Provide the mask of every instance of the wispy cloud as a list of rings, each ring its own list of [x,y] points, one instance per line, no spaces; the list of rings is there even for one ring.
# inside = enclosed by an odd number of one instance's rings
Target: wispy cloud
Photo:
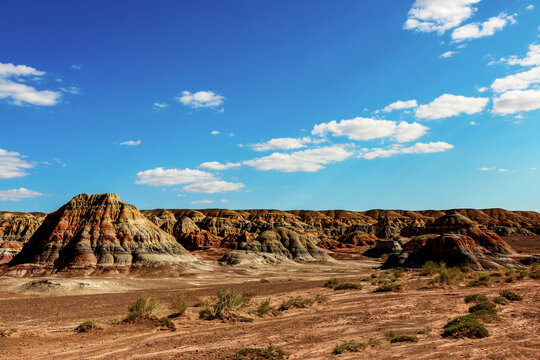
[[[450,150],[454,148],[454,146],[445,142],[432,142],[428,143],[417,143],[412,146],[406,147],[400,144],[396,144],[386,148],[379,148],[369,149],[362,151],[359,157],[364,158],[369,160],[379,158],[385,158],[390,157],[395,155],[406,154],[423,154],[443,152]]]
[[[26,104],[40,106],[52,106],[57,104],[62,96],[60,92],[49,90],[38,90],[34,87],[21,82],[21,79],[34,80],[38,77],[45,75],[47,73],[25,65],[16,65],[9,63],[0,63],[0,99],[8,99],[12,104],[20,106]]]
[[[165,103],[154,102],[153,106],[154,108],[154,110],[159,110],[164,109],[168,107],[169,107],[169,105]]]
[[[183,169],[165,169],[161,167],[156,167],[158,168],[142,171],[137,174],[138,179],[135,184],[142,184],[152,186],[162,186],[183,184],[216,180],[213,174],[201,170]]]
[[[447,51],[439,56],[441,57],[439,58],[449,58],[456,54],[458,52],[454,51]]]
[[[35,163],[30,162],[26,160],[24,156],[17,152],[9,151],[0,149],[0,179],[6,179],[22,177],[29,175],[26,170],[31,169],[35,167]]]
[[[189,203],[197,205],[198,204],[212,204],[213,202],[213,200],[205,199],[200,200],[192,201]]]
[[[215,161],[211,162],[204,162],[199,165],[199,168],[204,168],[202,169],[221,171],[219,170],[224,170],[232,168],[236,168],[241,166],[241,163],[235,163],[227,162],[223,164],[219,162]]]
[[[476,23],[470,23],[455,29],[452,33],[452,39],[457,42],[475,39],[494,35],[496,31],[500,31],[507,25],[516,23],[515,15],[507,15],[506,13],[502,13],[497,16],[489,18],[488,20],[482,23],[474,22]]]
[[[220,132],[216,130],[212,130],[211,133],[211,135],[219,135],[220,133]]]
[[[182,188],[183,191],[193,193],[205,193],[209,194],[226,192],[237,191],[245,187],[245,185],[239,182],[236,183],[223,181],[221,180],[215,180],[217,181],[204,182],[187,185]]]
[[[79,70],[83,68],[83,64],[73,64],[69,67],[74,70]]]
[[[403,101],[399,100],[388,105],[384,108],[381,110],[384,112],[391,112],[396,110],[400,110],[413,108],[418,106],[417,100],[412,100]]]
[[[128,140],[130,141],[125,141],[120,143],[119,145],[124,146],[137,146],[141,144],[141,140]]]
[[[44,194],[21,187],[21,188],[17,189],[5,190],[0,190],[0,201],[20,201],[24,199],[29,199],[38,197],[44,195]]]

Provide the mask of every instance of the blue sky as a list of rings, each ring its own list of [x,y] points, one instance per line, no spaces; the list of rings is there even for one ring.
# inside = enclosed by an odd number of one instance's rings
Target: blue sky
[[[468,207],[540,210],[540,2],[516,0],[318,1],[24,1],[2,1],[0,16],[0,124],[0,210],[51,212],[78,193],[114,192],[141,208],[207,208],[350,209],[393,208],[416,209]]]

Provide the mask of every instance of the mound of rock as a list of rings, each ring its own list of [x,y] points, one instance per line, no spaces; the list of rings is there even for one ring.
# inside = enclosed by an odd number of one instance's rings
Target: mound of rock
[[[176,238],[179,243],[185,248],[190,251],[198,250],[211,247],[220,247],[222,242],[221,238],[207,231],[199,231],[195,232],[187,233],[182,233],[178,234]]]
[[[42,222],[46,215],[42,213],[29,213],[7,212],[0,212],[0,264],[9,262],[17,253],[19,253],[23,246],[30,238]]]
[[[294,264],[294,262],[286,257],[281,255],[270,253],[250,251],[240,250],[234,250],[227,253],[217,261],[223,265],[235,266],[239,266],[246,265],[244,266],[265,265],[271,265]]]
[[[313,240],[292,230],[284,228],[278,228],[274,230],[269,230],[264,232],[251,242],[243,242],[237,243],[237,249],[261,253],[268,253],[278,255],[296,261],[332,261],[332,258],[322,249],[316,246]]]
[[[377,258],[381,257],[383,255],[392,255],[401,253],[403,249],[403,245],[410,239],[401,237],[397,237],[391,240],[381,240],[377,241],[374,247],[365,251],[363,255],[365,256]]]
[[[182,247],[175,238],[162,230],[143,216],[135,206],[125,203],[115,194],[101,194],[95,195],[81,194],[76,196],[58,210],[48,215],[41,226],[37,229],[18,255],[8,265],[20,269],[40,267],[55,271],[71,269],[83,269],[94,270],[98,267],[128,267],[134,265],[174,265],[190,263],[196,261],[195,257]]]

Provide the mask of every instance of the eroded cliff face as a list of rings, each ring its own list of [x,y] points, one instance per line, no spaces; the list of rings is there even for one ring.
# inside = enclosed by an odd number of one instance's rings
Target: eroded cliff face
[[[23,246],[30,238],[43,221],[46,215],[43,213],[30,213],[8,212],[0,212],[0,264],[9,262],[22,248]]]
[[[43,267],[55,271],[66,269],[95,269],[99,267],[128,267],[134,265],[171,265],[184,264],[195,261],[194,257],[178,243],[174,237],[162,230],[142,215],[136,207],[124,202],[115,194],[101,194],[95,195],[79,194],[58,210],[48,215],[40,226],[24,246],[20,253],[11,260],[9,266]]]

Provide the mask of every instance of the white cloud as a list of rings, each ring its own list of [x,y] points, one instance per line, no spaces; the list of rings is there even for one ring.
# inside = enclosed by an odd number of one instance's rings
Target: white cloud
[[[534,5],[532,4],[529,5],[525,8],[528,10],[533,10],[534,9]]]
[[[131,140],[129,141],[122,142],[118,145],[127,146],[137,146],[141,144],[141,140]]]
[[[487,87],[480,87],[476,90],[478,90],[478,92],[483,93],[487,91],[488,90],[490,89]]]
[[[27,175],[26,169],[30,169],[35,167],[35,164],[29,162],[25,160],[23,156],[17,152],[7,151],[0,148],[0,179],[7,179],[12,178],[23,177]]]
[[[165,103],[154,102],[154,105],[153,103],[154,110],[159,110],[169,107],[169,105]]]
[[[74,70],[79,70],[83,68],[83,64],[73,64],[69,67]]]
[[[444,152],[454,148],[454,146],[445,142],[432,142],[428,143],[416,143],[414,146],[406,147],[400,144],[396,144],[386,148],[380,148],[366,149],[358,156],[369,160],[377,158],[383,158],[390,157],[395,155],[404,154],[416,154],[431,153]]]
[[[493,113],[505,115],[506,114],[512,114],[521,111],[530,111],[540,109],[540,89],[536,90],[517,90],[505,92],[493,100]]]
[[[395,102],[390,104],[383,109],[381,110],[384,112],[390,112],[395,110],[399,110],[413,108],[418,106],[417,101],[415,100],[411,100],[403,101],[399,100]]]
[[[25,199],[29,199],[41,196],[44,194],[34,191],[22,187],[18,189],[4,190],[0,190],[0,201],[19,201]]]
[[[245,185],[241,183],[236,183],[228,182],[220,180],[214,180],[216,181],[203,182],[191,184],[183,187],[182,190],[186,192],[195,193],[209,193],[207,194],[220,193],[233,191],[237,191],[245,187]]]
[[[478,124],[474,121],[472,121],[468,123],[473,126],[477,125]]]
[[[211,135],[219,135],[220,133],[220,132],[216,130],[212,130],[211,133]]]
[[[458,115],[462,113],[473,114],[481,112],[487,104],[489,100],[488,98],[478,97],[468,97],[449,94],[443,94],[429,104],[419,106],[415,111],[416,117],[430,120],[444,118]]]
[[[219,162],[215,161],[211,162],[204,162],[199,165],[199,168],[201,168],[209,170],[217,170],[215,171],[230,169],[228,168],[233,168],[240,167],[242,163],[235,163],[227,162],[223,164]]]
[[[456,51],[447,51],[439,56],[442,58],[449,58],[453,56],[453,55],[457,53]]]
[[[135,184],[143,184],[151,186],[162,186],[184,184],[198,182],[212,181],[216,179],[213,174],[201,170],[183,169],[165,169],[159,166],[158,168],[142,171],[137,174],[138,179]]]
[[[193,93],[186,91],[182,91],[181,96],[174,98],[179,102],[189,107],[196,108],[217,107],[223,104],[224,97],[216,94],[212,91],[200,91]]]
[[[314,140],[309,137],[305,137],[301,138],[275,138],[265,142],[245,145],[255,151],[283,150],[290,150],[302,148],[306,147],[306,144],[315,143],[320,143],[322,140]]]
[[[510,171],[507,169],[501,168],[496,170],[499,172],[506,172]]]
[[[530,170],[534,171],[538,169],[536,167],[532,167],[531,166]]]
[[[77,95],[80,94],[81,89],[75,86],[72,86],[68,88],[61,87],[60,90],[66,93],[73,94]]]
[[[226,199],[221,199],[220,202],[223,203],[227,203],[230,201]]]
[[[497,79],[492,83],[491,88],[496,92],[504,92],[510,90],[521,90],[526,89],[533,84],[540,83],[540,66],[538,66],[526,71],[506,76],[506,77]]]
[[[497,16],[489,18],[488,20],[482,23],[474,22],[476,23],[470,23],[460,27],[453,30],[452,35],[452,39],[457,42],[485,37],[494,35],[495,32],[501,30],[508,24],[515,24],[515,15],[507,15],[506,13],[502,13]]]
[[[275,170],[287,172],[315,172],[324,168],[325,165],[335,162],[343,161],[352,156],[352,152],[348,151],[341,146],[331,146],[299,151],[291,153],[274,153],[268,156],[263,157],[245,161],[244,160],[243,164],[265,171],[270,170]]]
[[[492,171],[498,169],[495,167],[482,167],[477,169],[479,171]]]
[[[57,104],[62,96],[60,92],[45,90],[38,90],[31,86],[21,83],[21,79],[31,77],[31,80],[37,77],[44,75],[45,73],[29,66],[8,64],[0,63],[0,99],[10,99],[13,105],[21,105],[28,104],[40,106],[52,106]]]
[[[212,204],[213,202],[213,200],[205,199],[201,199],[203,200],[192,201],[189,203],[194,204]]]
[[[404,26],[405,29],[423,32],[437,32],[441,34],[448,30],[458,26],[473,15],[476,10],[472,5],[481,1],[479,0],[416,0],[412,7],[409,11],[407,20]]]
[[[312,135],[317,135],[324,136],[329,133],[335,136],[345,136],[351,140],[364,140],[364,141],[382,138],[390,138],[399,142],[405,142],[414,140],[424,135],[428,129],[427,127],[418,123],[408,123],[404,121],[398,123],[394,121],[357,117],[357,118],[345,120],[338,122],[334,120],[327,123],[322,123],[315,126],[312,131]]]
[[[540,45],[536,44],[530,44],[528,52],[524,58],[520,58],[516,55],[513,55],[508,58],[502,58],[498,61],[505,63],[509,65],[530,66],[540,65]]]

